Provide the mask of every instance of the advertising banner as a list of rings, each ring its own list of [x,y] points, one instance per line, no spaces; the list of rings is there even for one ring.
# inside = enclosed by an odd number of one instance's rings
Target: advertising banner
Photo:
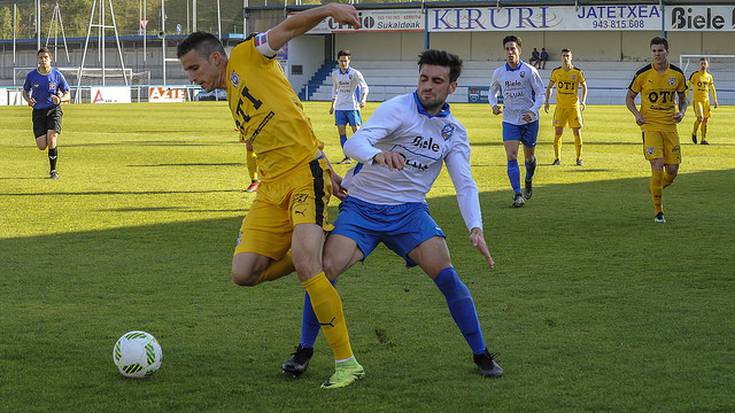
[[[131,103],[131,87],[91,87],[91,103],[96,104],[121,103]]]
[[[666,31],[712,31],[735,32],[735,6],[671,6],[666,8]]]
[[[488,103],[489,101],[488,97],[489,93],[489,86],[468,86],[468,103]]]
[[[8,90],[4,88],[0,88],[0,106],[4,106],[8,105]]]
[[[641,30],[660,30],[662,26],[660,8],[656,5],[626,5],[604,6],[588,6],[530,7],[472,8],[430,9],[428,23],[430,32],[475,31],[527,31],[550,30],[558,31]]]
[[[185,87],[154,86],[148,88],[148,102],[159,103],[185,102],[187,95]]]
[[[359,30],[354,30],[350,26],[337,23],[330,17],[326,18],[315,27],[307,33],[310,34],[322,34],[346,32],[352,33],[359,32],[401,32],[424,31],[424,15],[422,10],[418,9],[401,9],[399,10],[362,10],[358,12],[358,18],[362,26]]]

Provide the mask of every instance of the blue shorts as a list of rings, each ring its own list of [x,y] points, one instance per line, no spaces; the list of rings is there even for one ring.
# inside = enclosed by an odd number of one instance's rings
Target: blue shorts
[[[526,146],[532,148],[536,146],[539,127],[539,122],[537,119],[536,121],[522,125],[516,125],[505,122],[502,123],[502,134],[503,142],[510,141],[520,141]]]
[[[423,242],[436,236],[445,238],[445,234],[430,215],[427,203],[409,203],[397,205],[379,205],[370,203],[348,196],[340,205],[340,212],[334,224],[335,228],[331,233],[347,237],[355,241],[366,259],[377,246],[381,242],[405,260],[408,267],[418,265],[409,258],[408,254]]]
[[[335,125],[339,126],[343,126],[347,124],[354,127],[359,126],[363,123],[362,122],[359,110],[336,110],[334,114],[335,114]]]

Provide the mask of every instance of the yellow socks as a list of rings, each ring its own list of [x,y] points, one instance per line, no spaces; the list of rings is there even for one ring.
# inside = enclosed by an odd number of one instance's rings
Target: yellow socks
[[[663,170],[653,170],[650,182],[650,190],[656,214],[662,212],[662,195],[663,189],[662,185],[663,177]]]
[[[320,324],[326,340],[333,352],[335,360],[344,360],[353,357],[343,310],[341,298],[322,271],[318,274],[301,284],[309,294],[314,312]]]
[[[574,140],[576,153],[577,160],[580,160],[582,157],[582,141],[581,134],[578,136],[574,136]]]
[[[701,141],[705,141],[706,140],[707,130],[707,123],[702,122],[701,127],[701,132],[702,136],[701,137]]]
[[[257,169],[256,154],[252,151],[246,150],[246,162],[249,176],[252,182],[257,180]]]
[[[555,135],[553,145],[555,155],[555,159],[560,159],[560,151],[562,143],[561,139],[563,135]]]
[[[272,262],[263,272],[256,283],[257,284],[278,279],[295,271],[294,265],[292,259],[291,251],[288,251],[284,257],[277,261]]]
[[[692,133],[692,135],[696,135],[701,122],[697,119],[695,119],[693,128]]]

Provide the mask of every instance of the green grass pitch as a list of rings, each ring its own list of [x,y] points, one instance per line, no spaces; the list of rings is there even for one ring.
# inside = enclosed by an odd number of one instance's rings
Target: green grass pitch
[[[585,167],[575,167],[571,131],[565,132],[562,165],[553,168],[551,115],[543,114],[534,198],[522,209],[512,209],[498,118],[484,105],[453,105],[454,113],[470,132],[473,170],[480,189],[488,242],[498,267],[490,272],[469,242],[446,171],[439,177],[428,200],[432,214],[447,234],[454,264],[474,295],[482,326],[507,373],[501,380],[486,380],[476,375],[466,343],[452,321],[440,292],[419,269],[405,270],[400,259],[382,247],[364,263],[344,274],[336,286],[342,295],[354,350],[368,373],[362,382],[341,391],[321,391],[318,386],[332,371],[331,354],[321,336],[309,371],[296,381],[283,378],[278,367],[298,341],[303,292],[294,276],[251,289],[234,286],[229,279],[230,258],[241,220],[255,196],[241,191],[247,181],[243,145],[239,144],[225,103],[74,106],[66,106],[60,142],[59,181],[47,180],[48,160],[33,144],[29,107],[0,107],[0,412],[239,411],[357,412],[718,411],[734,411],[735,365],[735,272],[731,261],[735,247],[735,108],[714,109],[709,134],[710,147],[690,144],[691,110],[680,126],[684,161],[677,182],[663,194],[668,224],[655,225],[648,190],[649,166],[642,156],[641,133],[623,106],[590,106],[585,113]],[[164,351],[163,368],[147,381],[123,380],[112,363],[112,348],[120,334],[137,328],[155,334]],[[332,160],[340,160],[339,142],[325,103],[306,103],[306,109]]]

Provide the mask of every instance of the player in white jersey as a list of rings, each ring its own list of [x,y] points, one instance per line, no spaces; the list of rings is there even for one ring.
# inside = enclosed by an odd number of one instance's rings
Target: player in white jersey
[[[351,126],[353,134],[358,130],[362,122],[360,111],[365,105],[369,90],[368,86],[361,72],[351,67],[350,68],[351,54],[350,50],[340,50],[338,53],[338,62],[339,68],[334,71],[332,75],[333,84],[332,91],[332,102],[329,113],[335,115],[335,124],[338,130],[341,146],[344,152],[344,146],[347,139],[346,124]],[[344,159],[337,163],[341,164],[348,164],[352,162],[349,157],[345,155]],[[359,102],[357,98],[358,89],[360,95]]]
[[[514,194],[513,207],[522,207],[532,195],[532,181],[536,167],[535,149],[539,125],[539,110],[544,101],[544,93],[545,89],[537,69],[520,60],[522,49],[521,38],[511,35],[503,38],[503,44],[506,54],[506,63],[494,71],[490,85],[489,102],[495,115],[503,113],[503,121],[502,125],[503,141],[507,157],[507,172]],[[526,172],[524,193],[521,195],[520,170],[517,159],[520,143],[523,143]],[[497,97],[498,92],[502,93],[504,108],[500,108]]]
[[[473,359],[483,376],[498,377],[504,372],[487,348],[471,294],[452,265],[444,234],[429,214],[426,195],[445,163],[456,189],[458,202],[472,245],[480,251],[490,268],[494,268],[494,261],[485,242],[478,191],[470,170],[470,148],[466,130],[452,114],[446,100],[456,89],[463,62],[457,56],[440,50],[426,50],[420,55],[418,88],[415,92],[396,97],[380,105],[366,124],[345,145],[345,152],[359,162],[347,175],[343,183],[350,193],[341,205],[334,229],[325,245],[324,264],[332,280],[371,253],[380,241],[403,258],[409,267],[419,265],[434,282],[445,297],[451,314],[473,352]],[[284,371],[304,371],[308,364],[319,329],[319,324],[309,304],[308,294],[302,322],[301,342],[293,356],[283,366]]]

